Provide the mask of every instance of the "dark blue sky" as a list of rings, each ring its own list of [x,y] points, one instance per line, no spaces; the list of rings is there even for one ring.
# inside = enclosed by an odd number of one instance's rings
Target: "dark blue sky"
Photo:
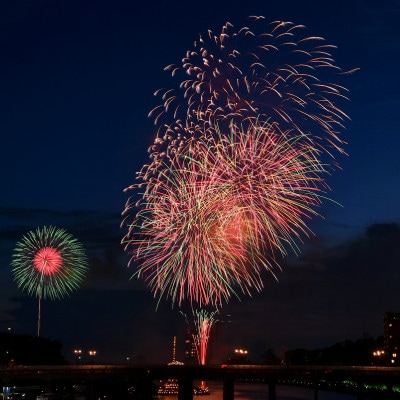
[[[309,223],[316,236],[305,243],[297,260],[290,259],[276,282],[267,278],[265,291],[223,309],[222,313],[232,315],[229,329],[223,323],[218,333],[222,352],[236,345],[247,346],[256,358],[267,348],[296,347],[316,348],[346,339],[357,339],[365,333],[375,337],[382,333],[382,316],[385,311],[400,311],[398,288],[400,202],[399,183],[399,76],[397,72],[400,51],[400,34],[397,26],[400,15],[400,1],[258,1],[206,1],[191,4],[174,1],[133,2],[120,0],[108,1],[17,0],[0,4],[0,130],[2,137],[0,160],[1,173],[0,222],[0,330],[11,326],[19,333],[36,333],[37,301],[20,293],[12,280],[9,264],[13,246],[29,229],[48,224],[60,226],[77,236],[86,246],[91,262],[91,271],[83,287],[69,298],[56,302],[43,302],[42,336],[62,340],[67,354],[75,347],[97,347],[104,358],[118,360],[143,354],[150,360],[169,361],[172,336],[183,334],[183,318],[166,303],[155,313],[155,301],[142,283],[129,281],[130,272],[120,243],[123,233],[120,214],[128,197],[122,190],[134,181],[135,173],[148,159],[147,148],[155,136],[155,129],[147,114],[160,100],[152,95],[155,90],[173,84],[164,66],[179,62],[200,34],[210,29],[217,34],[227,20],[240,27],[248,15],[264,15],[269,21],[284,20],[306,25],[308,34],[323,37],[339,47],[334,54],[338,65],[346,69],[361,68],[347,80],[350,100],[344,110],[351,117],[344,134],[348,155],[337,159],[342,168],[327,179],[333,191],[329,195],[342,206],[327,202],[320,211],[324,218]]]

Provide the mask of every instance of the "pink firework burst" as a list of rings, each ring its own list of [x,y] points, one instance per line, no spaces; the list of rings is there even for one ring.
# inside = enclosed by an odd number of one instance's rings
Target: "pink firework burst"
[[[36,269],[41,273],[45,275],[51,275],[56,273],[61,268],[62,262],[62,256],[58,250],[50,247],[45,247],[38,250],[34,256],[33,260],[33,264]]]
[[[144,186],[143,199],[137,204],[128,203],[124,212],[129,230],[123,241],[137,268],[134,276],[143,277],[155,295],[159,297],[169,297],[180,306],[186,298],[192,304],[219,306],[233,295],[239,297],[239,293],[251,294],[253,290],[261,291],[263,284],[261,271],[265,269],[273,273],[280,268],[276,255],[286,255],[288,247],[297,252],[297,242],[303,234],[310,234],[306,220],[317,215],[316,208],[321,204],[321,195],[328,189],[321,178],[325,170],[316,160],[318,153],[310,144],[283,132],[277,132],[274,126],[267,124],[255,124],[245,131],[233,125],[228,135],[218,131],[212,136],[205,135],[189,142],[171,162],[170,168],[160,170],[158,177],[136,186]],[[131,212],[137,205],[139,210],[132,219]]]
[[[156,91],[155,95],[161,97],[162,103],[150,112],[157,128],[157,134],[149,151],[151,161],[142,167],[137,176],[139,182],[125,189],[138,191],[141,198],[136,203],[131,197],[125,206],[123,223],[128,227],[123,243],[137,269],[133,275],[144,279],[156,298],[167,298],[180,305],[187,299],[191,305],[218,307],[232,296],[239,296],[263,289],[262,272],[266,270],[274,275],[280,268],[279,259],[291,250],[297,253],[302,236],[311,234],[307,221],[320,214],[316,211],[329,188],[324,179],[327,170],[335,167],[334,152],[345,153],[341,132],[348,117],[341,107],[346,100],[347,89],[339,82],[341,77],[354,71],[343,72],[336,64],[331,54],[335,48],[320,37],[300,34],[306,27],[288,22],[276,21],[266,25],[264,17],[249,17],[249,24],[238,29],[228,22],[217,35],[211,31],[199,36],[180,64],[166,67],[178,84],[170,89]]]

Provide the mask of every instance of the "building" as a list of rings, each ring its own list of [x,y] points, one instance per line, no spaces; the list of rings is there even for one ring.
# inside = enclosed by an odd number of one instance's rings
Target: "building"
[[[194,336],[195,332],[193,329],[187,328],[185,337],[185,341],[184,354],[185,364],[197,364],[198,362],[197,358],[196,345],[194,340]]]
[[[400,313],[387,312],[384,316],[384,350],[385,358],[389,365],[400,365]]]

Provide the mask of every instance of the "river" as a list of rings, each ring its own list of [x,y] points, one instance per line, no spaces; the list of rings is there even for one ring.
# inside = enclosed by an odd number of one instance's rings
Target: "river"
[[[235,388],[234,400],[268,400],[268,386],[265,384],[235,384],[234,388]],[[314,400],[314,392],[310,389],[277,385],[276,390],[277,400]],[[223,400],[223,393],[222,384],[219,382],[207,382],[207,385],[210,391],[210,396],[193,396],[194,400]],[[345,395],[324,391],[319,391],[318,396],[318,400],[355,400],[355,396]],[[158,400],[176,400],[178,396],[159,396]]]

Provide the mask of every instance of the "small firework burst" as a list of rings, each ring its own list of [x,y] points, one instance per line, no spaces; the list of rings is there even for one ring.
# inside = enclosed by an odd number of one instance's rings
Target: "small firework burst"
[[[194,310],[193,313],[194,328],[193,339],[195,344],[198,361],[200,365],[205,365],[207,360],[207,353],[208,347],[211,331],[213,327],[217,321],[216,316],[218,315],[218,311],[210,311],[203,309],[198,310]]]
[[[11,264],[14,280],[17,284],[18,288],[32,296],[36,296],[39,300],[39,310],[38,333],[39,335],[40,319],[40,300],[48,298],[52,300],[59,299],[69,294],[80,286],[86,275],[88,267],[88,262],[83,245],[75,238],[63,229],[50,226],[44,228],[38,228],[25,234],[22,238],[16,245],[12,255]]]

